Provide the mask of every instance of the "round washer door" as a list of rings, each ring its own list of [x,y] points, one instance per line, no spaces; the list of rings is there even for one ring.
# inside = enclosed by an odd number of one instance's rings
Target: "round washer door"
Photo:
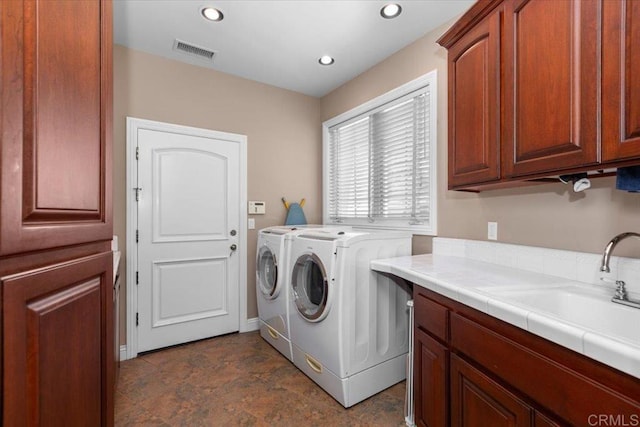
[[[304,254],[298,258],[293,268],[292,275],[292,282],[293,296],[298,312],[306,319],[310,321],[315,322],[322,320],[328,312],[327,302],[328,298],[328,283],[325,269],[320,259],[314,254]]]
[[[266,298],[271,299],[277,297],[278,293],[277,281],[278,277],[277,264],[276,258],[274,254],[268,246],[262,246],[259,251],[257,259],[256,278],[257,282],[262,293]]]

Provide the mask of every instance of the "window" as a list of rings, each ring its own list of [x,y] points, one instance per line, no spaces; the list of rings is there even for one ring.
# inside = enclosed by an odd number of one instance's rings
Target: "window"
[[[372,228],[397,229],[410,230],[417,234],[436,235],[436,70],[337,117],[323,123],[324,223],[349,225]]]

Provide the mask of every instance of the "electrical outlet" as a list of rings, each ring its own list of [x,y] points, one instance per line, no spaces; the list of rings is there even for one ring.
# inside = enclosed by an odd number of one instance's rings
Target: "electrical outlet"
[[[488,222],[488,239],[491,240],[497,240],[498,230],[498,226],[497,222]]]

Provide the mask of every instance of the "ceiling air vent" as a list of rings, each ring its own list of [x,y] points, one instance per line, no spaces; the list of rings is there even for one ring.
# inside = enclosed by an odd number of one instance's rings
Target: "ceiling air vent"
[[[212,61],[214,57],[216,52],[208,49],[204,48],[176,39],[175,38],[173,49],[196,57]]]

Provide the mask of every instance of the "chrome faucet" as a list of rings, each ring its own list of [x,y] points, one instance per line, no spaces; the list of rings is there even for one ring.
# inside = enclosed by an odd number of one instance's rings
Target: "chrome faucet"
[[[601,267],[600,266],[600,271],[605,272],[610,272],[609,263],[611,252],[620,241],[625,239],[628,237],[636,237],[640,238],[640,234],[633,232],[627,232],[619,234],[612,239],[610,241],[606,246],[604,250]]]
[[[610,272],[609,263],[611,254],[616,245],[622,240],[626,239],[628,237],[635,237],[640,238],[640,234],[633,232],[625,232],[614,237],[606,246],[604,250],[600,271],[603,272]],[[625,282],[621,280],[615,280],[616,287],[616,291],[612,301],[613,302],[637,308],[640,308],[640,301],[628,299],[627,293],[625,287]],[[605,280],[603,276],[600,280]]]

